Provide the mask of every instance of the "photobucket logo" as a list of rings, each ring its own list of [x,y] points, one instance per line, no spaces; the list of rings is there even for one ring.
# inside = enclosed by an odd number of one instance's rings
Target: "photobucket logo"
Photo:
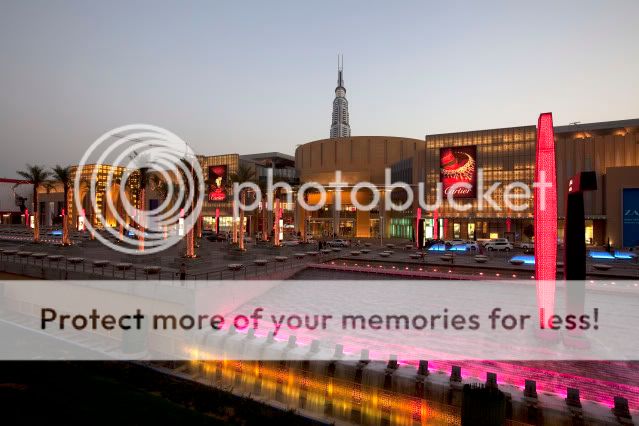
[[[267,170],[267,209],[272,211],[274,194],[277,190],[285,194],[287,203],[291,204],[295,193],[298,205],[306,211],[319,211],[325,207],[330,193],[333,197],[333,205],[336,210],[341,210],[344,201],[350,202],[359,211],[371,211],[377,209],[387,211],[404,211],[412,207],[416,197],[419,207],[424,211],[434,211],[443,207],[445,202],[455,211],[464,212],[473,208],[473,200],[477,211],[501,211],[505,209],[516,212],[521,212],[531,208],[533,189],[538,189],[540,211],[546,211],[546,191],[552,187],[552,181],[547,180],[544,170],[540,171],[538,182],[533,182],[532,187],[523,181],[510,182],[504,185],[502,181],[495,181],[490,186],[485,185],[484,172],[482,168],[477,168],[476,196],[468,198],[462,197],[476,189],[471,182],[457,182],[444,188],[441,182],[436,182],[434,203],[427,203],[426,182],[419,182],[416,186],[403,182],[393,182],[391,178],[391,170],[386,167],[384,185],[376,185],[368,181],[353,183],[344,181],[340,170],[335,171],[334,180],[326,184],[315,182],[307,182],[296,188],[285,182],[273,183],[273,169]],[[234,212],[237,217],[239,210],[252,211],[259,207],[262,194],[260,187],[251,181],[240,184],[234,183]],[[243,191],[253,192],[255,196],[250,204],[242,203],[240,195]],[[358,199],[357,194],[364,189],[372,196],[365,204]],[[401,202],[396,202],[391,195],[400,191],[404,193]],[[313,194],[317,201],[311,204],[307,200],[309,194]],[[500,201],[504,203],[498,203],[493,196],[501,191]],[[346,195],[349,199],[343,200]]]
[[[117,251],[128,254],[148,254],[160,252],[177,243],[193,228],[202,209],[204,188],[204,180],[199,162],[190,146],[176,135],[165,129],[150,125],[136,124],[116,128],[102,135],[85,152],[77,167],[73,184],[73,200],[82,226],[103,244]],[[154,203],[150,203],[151,193],[155,194]]]

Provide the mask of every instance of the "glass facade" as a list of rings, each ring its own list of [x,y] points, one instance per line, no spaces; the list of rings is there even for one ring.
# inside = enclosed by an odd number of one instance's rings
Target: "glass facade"
[[[508,207],[504,201],[504,187],[513,182],[522,182],[532,190],[532,184],[534,180],[536,131],[535,126],[519,127],[426,136],[426,149],[422,159],[424,174],[423,178],[425,182],[427,203],[434,204],[436,200],[436,186],[440,179],[440,149],[445,148],[476,146],[476,165],[478,174],[483,175],[483,180],[478,182],[477,192],[488,192],[495,183],[500,183],[490,196],[499,207],[495,208],[485,203],[481,211],[478,206],[478,197],[458,200],[459,204],[470,204],[471,208],[465,212],[458,211],[449,206],[445,196],[442,206],[438,211],[439,218],[449,219],[442,232],[446,238],[461,238],[465,239],[488,238],[496,234],[502,237],[507,233],[506,221],[510,219],[512,237],[519,240],[523,237],[522,230],[525,225],[532,222],[533,210],[532,195],[519,199],[510,199],[515,206],[527,204],[526,208],[520,211]],[[518,195],[525,195],[523,188],[516,188],[510,193]]]
[[[236,173],[239,167],[240,160],[238,154],[225,154],[227,155],[205,156],[197,156],[200,163],[205,180],[209,179],[208,172],[210,166],[226,166],[227,179],[231,174]],[[232,190],[228,189],[228,198],[224,201],[211,201],[205,196],[202,211],[202,216],[215,216],[215,209],[218,208],[222,211],[222,214],[231,216],[232,200]]]
[[[411,241],[414,237],[413,228],[414,230],[414,220],[410,218],[390,218],[390,236],[396,238],[411,239]]]

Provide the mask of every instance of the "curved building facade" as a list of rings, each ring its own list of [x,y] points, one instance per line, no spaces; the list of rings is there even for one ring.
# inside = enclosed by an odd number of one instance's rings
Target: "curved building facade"
[[[355,208],[352,201],[353,197],[362,204],[368,204],[372,199],[372,193],[365,189],[353,192],[351,187],[360,182],[369,182],[381,188],[381,204],[385,196],[381,187],[384,185],[385,171],[405,161],[412,162],[418,152],[425,150],[425,141],[419,139],[385,136],[358,136],[323,139],[306,143],[297,148],[295,154],[295,163],[301,185],[307,182],[316,182],[326,186],[336,182],[336,170],[341,173],[341,191],[329,190],[325,205],[321,210],[309,212],[297,207],[297,228],[302,232],[321,237],[338,236],[344,238],[369,237],[378,237],[382,229],[387,236],[391,225],[389,216],[384,214],[383,205],[370,211],[363,211]],[[319,194],[308,193],[306,196],[309,206],[319,202]],[[415,181],[418,176],[412,176],[413,167],[403,181]],[[336,208],[337,195],[341,200],[341,209]]]

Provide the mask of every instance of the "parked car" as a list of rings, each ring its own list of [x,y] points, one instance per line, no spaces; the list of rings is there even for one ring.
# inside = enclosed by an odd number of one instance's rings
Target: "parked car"
[[[488,250],[491,251],[509,251],[513,249],[513,245],[505,238],[500,238],[496,239],[492,239],[483,246]]]
[[[520,248],[524,250],[527,250],[534,249],[534,243],[530,242],[521,242],[519,245]]]
[[[329,240],[327,244],[332,247],[347,247],[350,245],[349,241],[340,239],[336,239],[331,241],[330,242]]]
[[[446,245],[450,245],[450,246],[466,244],[466,241],[461,239],[460,239],[456,238],[458,239],[453,239],[445,242]]]

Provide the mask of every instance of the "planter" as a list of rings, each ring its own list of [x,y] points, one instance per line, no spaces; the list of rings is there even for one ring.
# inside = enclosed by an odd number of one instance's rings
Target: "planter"
[[[56,262],[61,260],[64,259],[64,256],[60,255],[50,255],[46,258],[51,262]],[[6,251],[5,254],[7,254]]]
[[[611,269],[612,267],[612,265],[604,264],[593,264],[592,267],[597,270],[602,271],[607,271]]]
[[[283,256],[276,256],[275,259],[277,262],[285,262],[288,258],[289,257]]]
[[[107,266],[110,262],[106,260],[96,260],[92,262],[92,263],[94,267],[102,268]]]
[[[486,263],[488,260],[487,256],[483,255],[476,255],[474,258],[474,260],[478,263]]]
[[[131,269],[133,265],[130,263],[122,262],[115,265],[116,269],[120,270],[121,271],[125,271]]]
[[[33,253],[29,251],[21,251],[17,252],[17,255],[21,257],[28,257],[32,255]]]
[[[268,262],[266,259],[256,259],[252,262],[256,265],[259,266],[266,266]]]
[[[521,259],[511,259],[509,262],[513,265],[518,266],[525,264],[523,263],[525,262]]]
[[[82,263],[85,259],[81,257],[70,257],[72,258],[68,258],[68,262],[72,264],[78,264]]]
[[[156,274],[160,272],[161,271],[161,267],[157,266],[147,266],[143,268],[145,269],[144,270],[147,275]]]
[[[359,251],[362,252],[360,253],[367,254],[371,252],[371,250],[369,249],[363,249]]]
[[[349,255],[354,256],[358,256],[362,253],[359,251],[353,251],[349,253],[351,254]]]
[[[379,253],[380,258],[381,257],[384,257],[385,258],[390,256],[391,254],[386,252],[383,252]]]
[[[304,253],[294,253],[294,255],[297,259],[301,259],[305,257],[307,255]]]

